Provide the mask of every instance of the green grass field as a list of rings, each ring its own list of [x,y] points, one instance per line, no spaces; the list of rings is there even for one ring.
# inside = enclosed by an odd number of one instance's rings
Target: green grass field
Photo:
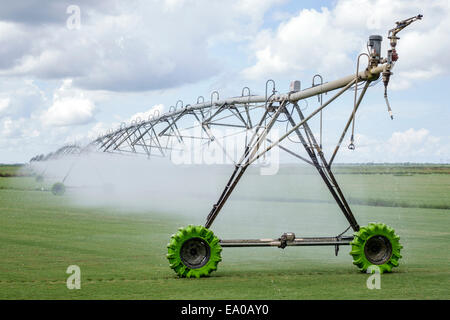
[[[111,208],[90,208],[73,205],[68,199],[69,195],[58,197],[54,196],[29,176],[14,177],[14,169],[0,166],[0,172],[13,172],[13,177],[0,177],[0,299],[450,299],[450,166],[425,167],[421,166],[390,167],[386,166],[349,167],[336,167],[337,176],[361,226],[373,221],[383,222],[395,228],[404,247],[400,266],[393,273],[381,275],[381,290],[369,290],[366,286],[367,274],[361,273],[353,266],[348,246],[342,246],[336,258],[332,247],[289,247],[284,250],[276,248],[224,248],[218,270],[208,278],[194,279],[179,279],[169,267],[165,255],[168,238],[181,226],[204,222],[202,218],[159,212],[134,211],[125,212]],[[271,231],[272,220],[264,216],[283,215],[279,222],[294,227],[291,231],[304,230],[316,235],[334,235],[333,221],[324,212],[336,212],[336,205],[319,197],[313,188],[295,189],[303,177],[292,168],[283,168],[280,173],[269,181],[258,180],[258,189],[237,193],[212,230],[219,236],[257,232],[260,227],[267,237],[279,237],[279,225]],[[81,269],[81,290],[68,290],[66,286],[66,270],[69,265],[78,265]],[[274,199],[269,196],[259,201],[256,193],[269,194],[274,187],[283,184],[287,191]],[[254,206],[258,208],[261,219],[239,215],[241,211]],[[305,223],[297,214],[300,210],[312,214]],[[261,178],[250,175],[244,185]]]

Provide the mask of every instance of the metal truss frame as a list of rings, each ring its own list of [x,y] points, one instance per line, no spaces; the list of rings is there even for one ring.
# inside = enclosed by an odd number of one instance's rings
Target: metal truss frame
[[[155,114],[145,121],[134,121],[128,126],[123,125],[116,130],[100,136],[86,147],[103,152],[141,154],[150,158],[170,156],[172,151],[179,150],[179,145],[190,139],[197,139],[204,143],[216,143],[227,153],[220,141],[222,137],[216,137],[211,129],[217,126],[240,129],[248,135],[243,153],[238,161],[233,161],[234,169],[222,192],[206,218],[205,227],[209,229],[248,167],[276,147],[315,167],[349,224],[354,231],[359,231],[359,226],[345,197],[331,169],[332,164],[362,100],[371,82],[377,79],[387,65],[380,65],[332,82],[322,83],[300,91],[277,95],[274,87],[272,96],[267,97],[267,86],[271,79],[266,84],[266,95],[262,96],[248,95],[244,96],[244,89],[241,96],[219,101],[217,92],[213,92],[210,103],[203,102],[179,108],[171,107],[170,112],[161,115]],[[322,125],[317,138],[310,126],[311,121],[319,116],[322,124],[322,111],[345,92],[355,87],[360,82],[364,82],[364,86],[355,102],[350,116],[331,157],[327,161],[322,148]],[[272,240],[220,240],[223,247],[276,245],[282,247],[289,245],[335,245],[337,250],[339,245],[349,244],[351,239],[341,235],[337,237],[307,238],[294,238],[290,241]],[[290,129],[276,141],[269,140],[268,135],[281,116],[284,122],[288,122]],[[318,95],[320,105],[308,115],[304,114],[299,105],[301,100]],[[299,154],[299,150],[290,150],[280,143],[291,135],[296,136],[307,156]],[[328,101],[322,102],[322,94],[339,89]],[[197,134],[187,133],[190,129],[198,127]],[[217,100],[213,101],[214,94],[217,94]],[[185,126],[194,122],[198,125]]]

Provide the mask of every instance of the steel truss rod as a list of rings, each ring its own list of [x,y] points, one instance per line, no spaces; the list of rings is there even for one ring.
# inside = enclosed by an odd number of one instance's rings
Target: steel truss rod
[[[154,133],[154,129],[153,129],[156,123],[149,123],[149,127],[137,138],[133,144],[134,144],[141,139],[151,130],[153,130]]]
[[[324,104],[318,108],[304,119],[297,124],[276,141],[269,146],[263,151],[256,156],[255,156],[250,160],[250,164],[254,162],[267,152],[271,150],[272,148],[276,146],[287,137],[301,127],[306,122],[309,120],[326,107],[337,98],[341,95],[356,82],[354,76],[352,80],[330,99]]]
[[[144,145],[141,145],[147,154],[149,158],[151,154],[151,146],[149,151],[149,145],[148,145],[145,143],[142,144]],[[136,137],[136,136],[135,132],[137,131],[139,134],[143,134],[142,133],[140,129],[140,126],[138,126],[137,130],[133,133],[133,136]],[[131,144],[129,145],[132,146],[134,148],[136,144],[133,143],[136,141],[138,140],[135,140],[133,141],[130,139]],[[163,152],[162,155],[164,156]],[[142,141],[145,142],[145,140]],[[151,142],[149,143],[151,144]]]
[[[185,110],[179,114],[175,119],[175,121],[172,117],[172,125],[167,119],[167,121],[169,124],[169,126],[168,126],[159,133],[160,137],[161,136],[168,130],[170,129],[174,130],[172,128],[177,121],[186,113],[186,110]]]
[[[325,158],[322,150],[318,144],[316,139],[309,126],[307,120],[303,126],[307,134],[310,138],[312,142],[314,148],[308,148],[304,145],[321,177],[327,186],[329,190],[339,207],[355,232],[359,230],[359,226],[335,178]],[[300,109],[296,103],[295,105],[296,109],[299,115],[301,120],[305,119]],[[315,148],[323,165],[322,167],[319,162],[316,154],[314,151]],[[291,124],[295,123],[293,119],[289,115]]]
[[[284,240],[283,238],[273,239],[244,239],[222,240],[219,242],[222,247],[273,247],[284,248],[287,246],[329,246],[350,245],[350,243],[353,239],[353,236],[346,236],[344,237],[316,237],[296,238],[289,240]]]
[[[118,132],[121,134],[111,135],[107,136],[108,138],[100,147],[99,149],[101,149],[104,147],[103,151],[107,151],[114,143],[117,146],[116,142],[123,136],[128,133],[128,128],[125,128],[125,130]]]
[[[203,123],[195,113],[196,112],[191,113],[193,114],[200,125],[199,125],[202,129],[203,133],[204,131],[208,137],[209,138],[204,140],[208,140],[208,144],[211,140],[212,141],[216,142],[221,149],[224,154],[231,162],[235,163],[235,162],[231,156],[230,156],[226,150],[226,149],[213,134],[210,129],[209,124],[203,121]],[[203,137],[198,138],[200,139],[204,139]]]
[[[279,143],[278,147],[289,154],[290,154],[295,157],[306,162],[311,165],[314,165],[314,163],[307,159],[303,157],[291,150],[285,147],[280,144]],[[272,140],[268,139],[266,139],[269,143],[273,143]]]
[[[238,128],[247,128],[248,130],[248,127],[244,125],[227,124],[218,123],[210,122],[209,121],[208,125],[219,126],[231,127]]]
[[[225,109],[224,106],[231,106],[232,108],[236,105],[243,105],[247,114],[249,127],[253,127],[249,116],[248,105],[256,103],[268,103],[286,101],[293,102],[330,91],[345,87],[350,81],[355,80],[355,75],[350,75],[340,79],[323,84],[319,86],[314,86],[298,92],[284,94],[272,95],[267,100],[265,96],[244,96],[209,102],[203,102],[188,106],[180,110],[176,110],[167,113],[156,119],[148,121],[138,125],[138,129],[141,125],[154,124],[166,120],[169,124],[168,128],[173,130],[172,125],[185,114],[197,111],[204,115],[203,110],[209,108],[209,119],[206,119],[206,122]],[[98,142],[102,143],[100,149],[104,148],[106,152],[113,144],[117,146],[117,141],[125,135],[127,136],[126,141],[134,132],[130,133],[130,129],[135,129],[134,125],[119,130],[114,133],[106,135],[95,140],[91,145]],[[373,80],[379,77],[380,73],[387,69],[387,64],[383,64],[376,67],[359,72],[356,78],[358,82],[362,81]],[[217,109],[213,115],[213,109]],[[171,124],[169,120],[170,119],[174,122]],[[239,120],[243,120],[240,115]],[[106,142],[103,138],[107,138]]]
[[[329,162],[329,166],[331,166],[338,151],[343,140],[350,125],[352,121],[367,90],[369,86],[370,82],[371,81],[367,81],[360,94],[358,100],[356,104],[344,129],[342,133],[338,143]]]
[[[250,114],[249,112],[255,109],[263,107],[265,105],[252,105],[251,109],[250,107],[249,109],[248,105],[243,105],[244,109],[243,111],[239,111],[238,113],[242,116],[242,112],[243,114],[245,112],[249,121],[249,129],[251,129],[253,127],[251,119]],[[235,116],[235,114],[233,113],[216,119],[214,121],[224,120],[225,119]]]
[[[140,128],[146,126],[144,125],[150,124],[147,122],[142,122],[144,123],[137,124],[133,124],[130,126],[123,128],[121,128],[113,134],[110,140],[103,144],[101,148],[107,144],[105,143],[111,142],[105,147],[105,151],[112,147],[113,143],[115,145],[114,150],[116,150],[126,141],[133,135],[135,135],[136,131],[138,130],[140,134]],[[125,135],[126,137],[122,139],[119,143],[116,143],[120,138],[124,137]],[[133,147],[133,143],[131,140],[131,145],[129,146]]]
[[[175,110],[154,119],[122,128],[97,139],[92,144],[101,144],[101,149],[106,152],[111,148],[118,152],[133,152],[138,153],[134,146],[141,146],[149,156],[151,152],[148,148],[154,147],[152,141],[164,156],[162,144],[158,137],[164,136],[164,143],[166,147],[172,144],[172,139],[176,139],[182,143],[183,139],[176,123],[188,114],[192,114],[199,120],[197,113],[202,114],[201,126],[211,141],[215,141],[220,144],[217,138],[213,136],[209,126],[213,125],[244,128],[249,129],[253,127],[249,111],[250,104],[263,103],[272,109],[274,102],[280,103],[279,109],[273,108],[277,111],[270,121],[270,125],[266,127],[262,126],[269,114],[265,109],[265,115],[248,145],[242,161],[236,168],[234,178],[242,176],[241,171],[254,162],[288,136],[294,132],[301,137],[299,129],[304,128],[309,145],[307,149],[314,153],[313,148],[320,148],[312,139],[312,133],[308,132],[304,124],[333,101],[355,83],[375,78],[385,69],[385,65],[381,65],[369,70],[359,72],[357,77],[353,75],[320,85],[311,87],[298,92],[293,92],[286,94],[273,95],[268,98],[261,96],[246,96],[208,102],[204,102],[186,106],[180,110]],[[293,126],[289,131],[258,154],[262,142],[268,140],[259,135],[260,128],[264,128],[263,133],[265,137],[274,124],[273,117],[277,118],[281,112],[288,114],[285,108],[287,103],[295,103],[299,100],[333,90],[342,88],[336,95],[311,114]],[[231,116],[238,120],[241,125],[231,123],[227,124],[218,123],[216,117],[225,110],[231,112]],[[156,130],[156,124],[166,122],[166,126],[161,130]],[[283,147],[283,150],[301,159],[299,155]],[[204,113],[205,109],[210,109],[206,118]],[[243,118],[242,114],[245,110],[247,120]],[[307,154],[311,157],[318,157],[314,154]],[[317,154],[322,158],[320,149]],[[361,93],[359,103],[364,95]],[[327,163],[323,158],[321,163]],[[146,140],[148,135],[151,141]],[[302,141],[305,147],[306,142]],[[307,159],[302,159],[309,163]]]
[[[132,133],[128,133],[128,129],[127,132],[128,135],[120,142],[119,142],[118,146],[117,146],[113,149],[117,149],[121,144],[127,140],[138,131],[141,125],[144,125],[142,124],[140,125],[136,124],[135,127],[129,128],[131,129],[135,129],[130,132]],[[133,145],[133,143],[130,144]]]
[[[353,77],[338,93],[305,118],[297,104],[295,102],[294,106],[299,114],[301,120],[297,125],[286,108],[287,101],[283,101],[277,109],[275,115],[271,117],[269,125],[265,129],[253,145],[245,150],[244,154],[240,161],[235,167],[234,171],[219,199],[212,209],[207,218],[205,226],[206,228],[210,227],[242,176],[249,165],[253,163],[292,133],[296,132],[305,149],[319,173],[329,189],[338,205],[354,230],[359,230],[359,227],[324,157],[322,151],[318,145],[307,123],[307,121],[327,106],[354,84],[358,81]],[[256,155],[261,144],[262,140],[266,139],[267,134],[281,113],[284,112],[288,118],[293,128],[280,138],[277,142],[273,143],[262,152]],[[303,127],[310,143],[309,146],[298,129]],[[270,105],[267,109],[260,122],[260,127],[266,119],[269,109],[273,107]],[[320,159],[324,165],[325,169],[319,164],[314,148],[318,152]],[[258,133],[256,131],[252,138],[252,142]]]
[[[311,159],[312,163],[315,167],[341,210],[355,231],[359,230],[359,227],[344,197],[339,186],[327,164],[322,151],[315,138],[307,122],[304,122],[303,127],[308,138],[309,144],[308,144],[299,130],[295,130],[295,131],[305,150]],[[294,106],[302,121],[305,119],[297,103],[295,103]],[[287,110],[285,112],[288,119],[292,126],[296,125],[294,120]],[[315,148],[324,166],[321,166],[314,150]]]
[[[136,136],[136,131],[138,131],[140,126],[144,124],[137,125],[136,123],[134,126],[128,128],[131,129],[131,133],[126,130],[127,132],[127,136],[124,138],[123,138],[121,142],[114,147],[114,150],[118,150],[124,142],[127,142],[128,146],[133,149],[134,152],[135,150],[135,148],[133,144],[133,140],[131,138],[132,134],[135,138]]]
[[[190,111],[204,109],[209,107],[214,108],[221,108],[222,105],[243,105],[251,103],[279,102],[283,101],[294,102],[314,96],[319,94],[324,93],[345,87],[349,82],[353,82],[355,79],[355,74],[344,77],[343,78],[312,87],[296,92],[273,95],[266,99],[266,96],[259,96],[255,95],[253,96],[235,97],[222,100],[218,100],[211,102],[204,102],[191,105],[183,110],[177,110],[167,114],[172,116],[180,113],[186,110]],[[357,80],[359,82],[370,80],[376,80],[379,76],[388,66],[387,64],[382,64],[373,68],[362,71],[358,73]]]
[[[176,124],[176,120],[174,120],[171,116],[172,123],[170,123],[169,119],[166,119],[166,120],[169,124],[170,132],[174,132],[173,133],[179,142],[182,143],[184,142],[182,138],[181,139],[181,134]],[[163,134],[160,131],[159,135]],[[163,130],[164,132],[166,131],[164,130]]]
[[[149,128],[145,128],[145,126],[141,126],[144,127],[145,131],[146,132],[142,133],[139,127],[138,131],[139,135],[136,139],[136,135],[134,133],[134,138],[131,142],[130,146],[133,147],[140,146],[145,149],[145,150],[150,157],[151,153],[151,150],[153,147],[158,148],[162,156],[165,156],[159,141],[157,137],[156,136],[154,137],[151,132],[149,133],[150,129],[154,134],[153,126],[152,124]],[[148,135],[148,139],[143,138],[147,135]]]
[[[283,101],[277,109],[275,113],[272,117],[269,123],[259,135],[259,131],[267,117],[269,108],[266,109],[251,139],[249,144],[246,148],[242,157],[236,165],[234,170],[218,201],[214,204],[212,209],[208,215],[205,227],[209,228],[212,224],[225,203],[229,197],[242,176],[250,164],[249,158],[250,160],[257,151],[262,143],[266,138],[268,133],[285,107],[288,101]],[[256,142],[252,142],[256,139]]]
[[[208,118],[203,120],[202,122],[207,124],[208,123],[215,117],[219,114],[226,109],[226,103],[224,103],[215,111],[216,112],[208,117]],[[213,105],[210,108],[209,113],[211,113]]]
[[[130,126],[125,128],[118,133],[120,133],[118,136],[116,132],[117,137],[116,138],[113,134],[111,137],[102,147],[108,143],[110,143],[105,147],[104,151],[108,151],[113,145],[114,144],[115,145],[114,150],[116,150],[121,144],[127,140],[130,135],[129,132],[130,129],[134,129],[134,126]],[[118,143],[115,143],[124,136],[127,135],[128,135]]]
[[[173,148],[165,147],[156,145],[148,144],[150,145],[145,145],[140,143],[136,143],[135,145],[144,147],[157,148],[157,149],[166,150],[170,151],[174,150],[175,151],[180,151],[184,149]],[[161,156],[165,157],[165,154],[162,153]]]
[[[229,109],[230,112],[234,115],[240,120],[241,120],[244,125],[245,128],[249,129],[250,127],[248,123],[246,122],[242,116],[242,115],[236,107],[236,106],[232,105]],[[215,124],[218,125],[225,125],[223,124]],[[236,113],[232,111],[235,110],[236,112]]]
[[[213,141],[218,144],[224,154],[231,162],[235,163],[235,162],[231,156],[228,153],[222,143],[219,142],[219,139],[216,138],[211,131],[211,130],[208,124],[204,123],[203,122],[202,126],[204,130],[210,139],[210,141]]]

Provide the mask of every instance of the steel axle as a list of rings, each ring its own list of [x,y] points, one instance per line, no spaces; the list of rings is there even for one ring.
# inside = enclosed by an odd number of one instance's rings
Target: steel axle
[[[325,246],[348,245],[353,240],[353,236],[346,236],[344,237],[315,237],[295,238],[291,240],[284,239],[281,237],[277,239],[242,239],[224,240],[220,240],[220,245],[223,247],[276,247],[283,248],[287,246]]]

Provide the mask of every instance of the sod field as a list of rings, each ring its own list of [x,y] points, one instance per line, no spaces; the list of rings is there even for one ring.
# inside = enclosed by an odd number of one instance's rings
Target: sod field
[[[55,196],[49,191],[50,181],[37,182],[32,173],[19,166],[0,166],[0,299],[450,299],[450,166],[440,165],[341,165],[335,167],[336,177],[348,199],[361,227],[373,221],[385,223],[393,227],[400,236],[403,247],[400,265],[393,273],[381,275],[381,289],[368,290],[366,283],[369,275],[361,272],[353,265],[349,246],[341,246],[337,257],[332,247],[244,248],[224,248],[218,270],[208,278],[194,279],[179,279],[168,266],[166,245],[171,235],[188,224],[202,224],[208,212],[193,216],[174,213],[116,209],[112,207],[95,207],[79,206],[70,201],[70,187],[64,196]],[[243,183],[243,188],[256,180],[259,188],[249,188],[233,195],[212,228],[218,237],[243,238],[246,234],[278,238],[281,232],[293,231],[298,235],[335,236],[347,226],[333,202],[309,186],[300,190],[294,187],[306,179],[297,167],[282,167],[278,175],[265,180],[256,174],[250,174]],[[70,290],[66,287],[67,269],[72,264],[81,268],[81,290]],[[244,216],[241,212],[257,207],[257,215]],[[282,187],[286,190],[274,196],[272,190]],[[186,197],[185,202],[195,204],[197,199]]]

